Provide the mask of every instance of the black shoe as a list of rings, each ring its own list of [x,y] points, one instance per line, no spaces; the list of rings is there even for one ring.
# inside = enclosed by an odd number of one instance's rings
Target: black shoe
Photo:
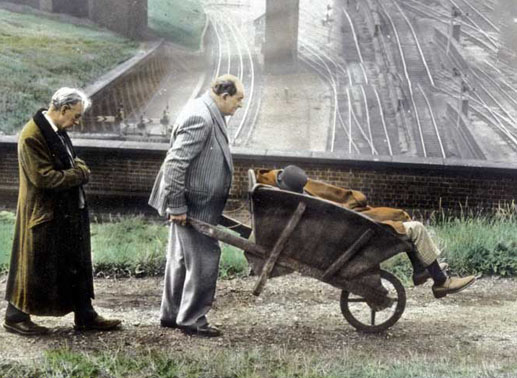
[[[211,338],[214,337],[218,337],[222,335],[222,333],[219,329],[207,325],[203,327],[180,327],[180,328],[184,334],[192,336]]]
[[[87,331],[91,330],[104,331],[114,330],[112,329],[118,328],[121,323],[121,320],[115,319],[106,319],[99,315],[97,315],[94,319],[88,322],[84,323],[75,323],[74,329],[78,331]]]
[[[8,332],[15,333],[20,335],[29,336],[48,334],[49,330],[48,328],[38,325],[34,323],[30,320],[26,320],[19,322],[11,322],[6,319],[3,325]]]
[[[160,323],[161,327],[170,328],[179,328],[179,327],[175,321],[165,320],[160,320]]]

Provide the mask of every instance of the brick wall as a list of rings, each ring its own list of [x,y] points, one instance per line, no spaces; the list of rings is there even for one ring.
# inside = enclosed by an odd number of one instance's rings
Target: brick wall
[[[247,184],[246,170],[251,167],[274,167],[279,168],[293,163],[305,169],[309,177],[331,183],[338,186],[356,189],[366,194],[369,203],[374,206],[387,206],[424,211],[431,211],[439,208],[458,209],[466,205],[481,209],[492,209],[503,203],[509,203],[517,197],[517,167],[507,168],[502,166],[458,165],[442,165],[411,162],[383,161],[376,162],[355,160],[327,161],[316,159],[311,162],[304,159],[274,157],[276,158],[263,160],[258,164],[251,161],[237,159],[235,180],[232,190],[237,197],[246,192]]]
[[[286,0],[282,1],[272,0],[266,0],[265,31],[265,59],[266,69],[270,72],[277,72],[278,70],[296,62],[297,53],[298,33],[299,5],[299,0]]]
[[[249,168],[282,167],[288,164],[296,164],[305,169],[310,177],[364,192],[373,206],[390,206],[423,211],[437,210],[440,205],[444,208],[457,209],[463,206],[492,209],[503,203],[509,203],[517,198],[517,165],[499,164],[476,161],[444,161],[440,159],[410,159],[379,158],[375,161],[348,158],[321,153],[298,154],[288,153],[283,156],[267,151],[250,151],[238,149],[234,150],[235,173],[231,196],[235,198],[244,198],[247,190],[247,172]],[[107,206],[144,209],[156,174],[166,153],[166,145],[149,143],[76,140],[75,144],[79,154],[89,165],[92,171],[92,179],[87,188],[92,207]],[[11,207],[17,192],[17,166],[15,137],[0,137],[0,205]]]

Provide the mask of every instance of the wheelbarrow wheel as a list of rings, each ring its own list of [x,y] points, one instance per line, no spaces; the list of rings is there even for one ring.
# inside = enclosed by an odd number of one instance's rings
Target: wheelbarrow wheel
[[[367,303],[364,297],[357,296],[343,289],[341,294],[340,305],[342,313],[346,320],[355,328],[359,331],[369,333],[375,333],[384,331],[396,323],[400,318],[405,309],[406,301],[406,295],[404,287],[398,278],[387,271],[381,270],[380,274],[383,287],[388,290],[388,295],[393,301],[393,305],[381,310]]]

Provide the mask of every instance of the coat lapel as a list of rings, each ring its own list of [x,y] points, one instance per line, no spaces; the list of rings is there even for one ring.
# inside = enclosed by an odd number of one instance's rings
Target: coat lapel
[[[33,119],[36,124],[41,131],[53,156],[57,157],[64,167],[68,168],[72,168],[69,155],[64,144],[61,141],[59,137],[48,122],[43,114],[44,109],[40,109],[33,117]],[[65,139],[71,144],[69,137],[65,134]]]
[[[214,130],[216,139],[221,147],[226,161],[230,170],[233,171],[233,163],[231,154],[229,146],[229,138],[227,132],[226,123],[220,111],[214,101],[207,92],[202,97],[203,102],[205,103],[209,110],[211,114],[215,124]]]

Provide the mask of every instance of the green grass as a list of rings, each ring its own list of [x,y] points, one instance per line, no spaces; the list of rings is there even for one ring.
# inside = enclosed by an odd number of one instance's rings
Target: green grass
[[[155,31],[160,36],[166,39],[190,48],[196,50],[199,48],[201,35],[205,24],[205,15],[203,9],[199,0],[149,0],[148,5],[148,12],[149,16],[148,21],[149,27]]]
[[[154,223],[149,223],[138,217],[133,218],[125,218],[118,222],[108,223],[95,223],[91,224],[93,261],[97,274],[125,276],[156,275],[163,274],[165,262],[165,255],[167,239],[167,227]]]
[[[15,217],[13,213],[5,211],[0,211],[0,274],[7,269],[9,264],[13,237]]]
[[[495,275],[503,277],[517,276],[517,213],[512,205],[505,208],[500,208],[493,214],[467,214],[463,212],[458,215],[450,216],[441,211],[431,217],[431,225],[429,229],[433,238],[442,251],[441,259],[447,260],[452,272],[462,275],[479,273],[485,275]],[[406,283],[410,280],[412,269],[408,259],[403,253],[389,260],[383,266],[394,273]]]
[[[138,46],[136,42],[125,39],[107,31],[55,21],[42,16],[15,13],[0,9],[0,82],[0,131],[10,135],[17,132],[38,108],[47,106],[54,91],[63,86],[72,86],[83,87],[95,81],[98,77],[135,54]]]
[[[444,255],[453,270],[461,274],[475,272],[490,275],[495,275],[506,277],[517,275],[517,212],[513,203],[499,208],[492,216],[483,216],[461,215],[457,217],[447,217],[442,213],[434,220],[436,232],[442,249],[446,251]]]
[[[485,275],[495,275],[503,277],[517,276],[517,218],[496,216],[490,216],[450,218],[435,221],[433,226],[429,228],[433,238],[442,251],[440,259],[444,259],[449,265],[452,272],[462,275],[479,273]],[[384,267],[391,271],[408,284],[412,273],[412,269],[406,254],[400,254],[385,262]]]
[[[140,217],[132,217],[130,218],[121,218],[117,221],[106,223],[98,223],[92,222],[91,227],[92,257],[96,275],[104,277],[151,276],[161,275],[164,271],[166,259],[165,255],[167,246],[168,234],[168,227],[160,223],[150,222]],[[220,278],[230,278],[247,274],[248,266],[242,251],[230,246],[222,244],[222,252],[220,266]],[[0,270],[5,272],[8,268],[14,229],[14,214],[9,212],[0,212]]]
[[[443,251],[442,256],[449,263],[451,271],[462,275],[466,274],[481,273],[485,275],[496,275],[504,277],[517,276],[517,218],[510,216],[497,216],[483,216],[468,218],[448,218],[435,221],[430,230],[435,240]],[[148,221],[141,217],[126,217],[114,222],[104,223],[92,223],[92,250],[95,273],[101,276],[153,276],[163,274],[165,263],[165,254],[168,236],[168,228],[162,224]],[[248,266],[242,252],[237,248],[223,244],[220,271],[220,278],[230,278],[247,274]],[[7,212],[0,212],[0,270],[7,270],[13,235],[14,214]],[[400,254],[382,264],[385,269],[392,271],[408,285],[412,270],[406,254]]]
[[[126,348],[117,350],[90,352],[78,352],[68,349],[48,350],[42,359],[26,365],[18,363],[0,363],[0,375],[16,377],[63,377],[86,378],[104,377],[115,378],[121,377],[186,378],[267,378],[272,377],[313,378],[317,377],[336,378],[368,377],[383,378],[399,378],[416,377],[420,378],[443,377],[512,377],[517,371],[517,366],[514,362],[502,367],[489,360],[473,362],[466,357],[442,357],[438,360],[419,355],[395,358],[387,360],[361,352],[339,353],[332,351],[321,351],[309,349],[302,351],[290,351],[276,347],[258,347],[245,350],[230,348],[215,348],[199,347],[194,349],[186,347],[178,351],[150,350],[136,351]]]

